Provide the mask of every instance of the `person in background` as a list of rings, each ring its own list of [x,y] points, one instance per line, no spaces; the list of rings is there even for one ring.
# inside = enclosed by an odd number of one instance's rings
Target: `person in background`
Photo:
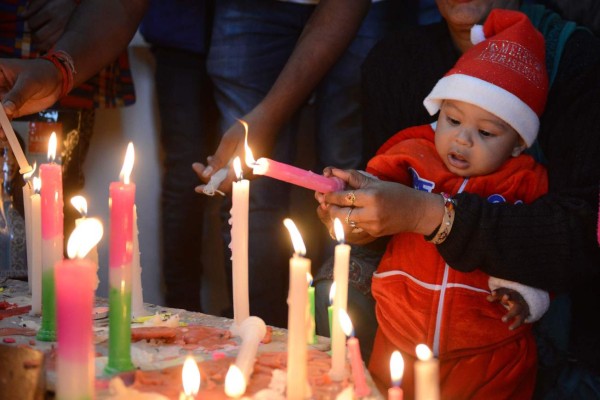
[[[529,305],[528,323],[538,320],[548,307],[549,297],[546,292],[488,275],[481,271],[465,273],[451,269],[435,248],[451,233],[455,205],[451,197],[462,192],[477,193],[493,203],[528,204],[547,191],[547,176],[544,167],[522,152],[535,141],[548,90],[548,80],[544,63],[544,40],[524,14],[515,11],[493,10],[483,26],[477,24],[472,31],[474,45],[435,86],[423,102],[430,115],[438,114],[436,123],[406,128],[391,137],[368,163],[367,172],[383,180],[402,183],[421,191],[440,194],[445,207],[442,224],[426,237],[412,233],[399,233],[393,236],[373,278],[372,287],[379,325],[369,368],[375,378],[389,387],[389,362],[392,351],[399,349],[403,354],[405,369],[403,389],[408,398],[414,397],[413,372],[416,345],[426,343],[440,361],[441,398],[493,398],[530,399],[533,393],[536,373],[536,348],[530,324],[520,327],[520,317],[508,330],[505,324],[509,319],[502,306],[488,304],[485,293],[509,291],[507,296]],[[351,207],[344,221],[352,228],[349,239],[363,243],[376,240],[355,223]],[[319,217],[331,226],[326,202],[319,209]]]
[[[155,78],[160,119],[160,140],[163,156],[163,169],[161,203],[161,213],[162,273],[166,306],[202,312],[201,294],[203,225],[207,199],[193,191],[198,179],[190,166],[199,158],[208,157],[211,146],[216,140],[217,111],[213,99],[213,89],[206,70],[206,59],[212,15],[213,1],[183,0],[150,0],[149,9],[141,24],[140,31],[146,41],[151,44],[156,63]]]
[[[491,204],[476,194],[463,193],[452,196],[457,203],[452,231],[444,242],[436,247],[444,259],[454,269],[465,272],[479,269],[491,275],[558,293],[549,311],[535,328],[539,354],[539,371],[535,398],[597,398],[600,391],[600,342],[593,333],[600,329],[600,322],[591,316],[600,305],[593,286],[600,275],[600,253],[595,236],[600,170],[597,166],[600,149],[599,114],[591,111],[598,103],[597,94],[600,87],[600,41],[588,31],[562,19],[542,6],[523,4],[521,8],[546,38],[546,62],[550,83],[547,107],[541,117],[538,139],[531,148],[548,169],[549,192],[531,204],[519,207],[507,204]],[[444,19],[442,23],[421,27],[390,35],[375,47],[363,65],[365,131],[373,150],[396,132],[410,126],[429,123],[433,120],[418,104],[430,89],[471,45],[469,27],[484,20],[492,8],[519,9],[519,1],[453,0],[437,0],[437,5]],[[393,183],[372,180],[358,173],[335,171],[336,175],[344,178],[355,191],[356,200],[352,220],[370,234],[382,238],[400,232],[417,232],[428,236],[439,223],[445,209],[436,196]],[[343,219],[347,215],[349,203],[345,192],[325,194],[332,216]]]
[[[317,12],[317,2],[273,1],[220,0],[216,3],[215,18],[208,61],[208,71],[215,85],[216,101],[222,116],[221,129],[226,132],[219,147],[230,140],[231,132],[240,130],[239,117],[249,124],[249,144],[255,157],[267,156],[286,163],[295,163],[296,143],[300,135],[314,134],[315,139],[317,170],[332,163],[347,166],[359,166],[362,156],[360,111],[359,102],[360,74],[359,67],[373,45],[387,32],[399,24],[397,8],[401,5],[404,18],[408,18],[408,6],[416,7],[416,2],[399,2],[385,0],[373,3],[367,16],[347,50],[316,86],[305,93],[292,95],[296,108],[288,113],[288,118],[268,133],[271,137],[264,141],[263,124],[255,124],[255,118],[247,114],[255,112],[278,78],[290,56],[307,39],[328,42],[334,38],[326,36],[309,38],[310,27],[324,16]],[[262,318],[269,324],[283,327],[287,325],[287,303],[288,271],[286,267],[290,254],[289,244],[281,222],[290,212],[290,185],[267,178],[253,180],[250,193],[249,279],[250,313]],[[315,111],[315,133],[300,132],[299,117],[295,112],[305,103],[312,91],[311,102]],[[337,57],[336,53],[320,52],[321,44],[311,48],[301,68],[310,68],[308,64],[322,57],[328,62]],[[229,225],[223,222],[225,244],[230,244]],[[233,153],[218,155],[224,162],[219,168],[227,164]],[[229,219],[230,202],[225,204],[223,220]],[[200,175],[207,172],[202,164],[196,164],[196,170]],[[292,79],[302,79],[303,73]],[[229,262],[230,258],[228,254],[223,258]],[[344,8],[355,7],[345,3]],[[232,273],[229,265],[226,272]]]

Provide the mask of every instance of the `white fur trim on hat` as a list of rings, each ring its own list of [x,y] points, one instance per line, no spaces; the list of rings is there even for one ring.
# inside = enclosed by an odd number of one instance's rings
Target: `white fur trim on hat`
[[[463,74],[451,74],[440,79],[431,92],[425,99],[423,103],[429,113],[433,115],[439,111],[443,100],[448,99],[466,102],[478,106],[500,118],[514,128],[523,139],[528,147],[532,145],[537,136],[539,125],[539,118],[533,109],[514,94],[500,87],[478,78]]]
[[[475,25],[471,28],[470,35],[470,39],[474,46],[480,43],[486,39],[482,25]]]
[[[520,294],[529,306],[530,314],[526,319],[525,322],[532,323],[540,319],[548,309],[550,302],[549,293],[543,290],[524,285],[519,283],[498,278],[491,276],[488,281],[488,285],[492,291],[502,287],[514,290]]]

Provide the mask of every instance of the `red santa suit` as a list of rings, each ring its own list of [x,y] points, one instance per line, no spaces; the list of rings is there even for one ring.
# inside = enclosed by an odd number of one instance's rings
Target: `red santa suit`
[[[421,343],[428,344],[440,362],[441,399],[530,399],[533,393],[536,371],[536,350],[530,324],[525,324],[512,332],[500,318],[508,312],[501,304],[487,302],[486,297],[490,292],[488,282],[489,276],[480,271],[462,273],[448,266],[437,251],[436,246],[426,241],[422,235],[411,233],[401,233],[392,237],[372,282],[372,292],[376,302],[376,313],[379,325],[369,368],[374,377],[389,383],[389,358],[393,350],[400,350],[406,363],[403,387],[407,399],[413,398],[413,366],[416,346]],[[403,130],[387,141],[368,165],[367,171],[384,180],[403,183],[428,192],[454,194],[464,191],[480,194],[492,202],[529,203],[547,191],[547,176],[544,168],[527,155],[509,159],[498,171],[488,175],[466,178],[451,173],[440,158],[434,146],[434,131],[429,124]]]

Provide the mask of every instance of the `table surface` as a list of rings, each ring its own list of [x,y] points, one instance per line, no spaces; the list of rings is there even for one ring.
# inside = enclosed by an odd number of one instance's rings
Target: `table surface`
[[[52,398],[56,378],[54,368],[47,368],[48,360],[39,368],[34,367],[45,353],[47,359],[57,344],[53,342],[44,342],[36,340],[34,336],[11,333],[10,328],[15,328],[20,332],[28,329],[38,331],[42,317],[31,315],[27,312],[19,315],[11,316],[0,315],[0,335],[2,339],[0,346],[0,394],[6,386],[14,389],[18,382],[22,388],[20,399],[43,399],[44,387],[47,393],[46,398]],[[185,349],[180,345],[159,345],[140,341],[131,344],[132,361],[139,370],[158,370],[183,364],[186,356],[190,354],[190,349]],[[161,314],[179,315],[180,324],[207,326],[227,330],[233,324],[231,319],[178,309],[168,308],[146,303],[144,307],[148,315]],[[103,376],[103,371],[107,361],[108,347],[108,317],[94,320],[95,348],[97,356],[95,362],[97,378],[107,380],[111,377]],[[0,282],[0,302],[5,302],[22,307],[29,306],[31,301],[27,282],[8,279]],[[275,352],[286,351],[287,343],[287,330],[272,326],[272,339],[270,343],[259,345],[258,352]],[[228,357],[235,357],[241,341],[238,336],[231,339],[238,345],[230,345],[218,351]],[[308,347],[316,350],[327,352],[330,347],[329,338],[317,336],[317,343]],[[211,352],[199,347],[191,352],[197,361],[211,359]],[[372,394],[368,399],[383,399],[366,370],[368,383],[372,389]],[[103,298],[95,298],[96,307],[108,307],[108,301]],[[30,364],[23,369],[23,358],[31,360]],[[101,393],[97,393],[97,399],[105,397]],[[134,323],[132,327],[143,325]]]

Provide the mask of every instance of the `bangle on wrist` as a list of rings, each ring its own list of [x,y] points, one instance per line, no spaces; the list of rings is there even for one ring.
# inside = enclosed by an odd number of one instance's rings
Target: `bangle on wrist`
[[[62,83],[60,96],[61,98],[68,94],[73,87],[74,83],[74,75],[76,72],[72,57],[67,52],[60,50],[51,50],[40,58],[47,60],[53,63],[60,73],[62,78]]]
[[[440,225],[429,235],[425,237],[425,240],[436,245],[444,242],[450,233],[453,224],[455,212],[455,208],[456,204],[454,200],[446,193],[440,193],[444,200],[444,213],[442,221]]]

